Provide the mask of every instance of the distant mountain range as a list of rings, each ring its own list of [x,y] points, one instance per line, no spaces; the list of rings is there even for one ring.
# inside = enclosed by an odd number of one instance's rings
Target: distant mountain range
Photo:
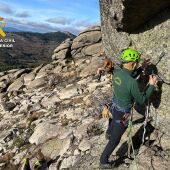
[[[24,32],[24,31],[11,27],[4,27],[3,31],[4,30],[6,32]]]
[[[11,32],[7,33],[7,37],[4,38],[9,39],[15,39],[15,43],[13,44],[13,48],[4,48],[0,47],[0,71],[20,67],[20,68],[25,67],[33,67],[39,65],[43,63],[47,63],[51,61],[51,57],[55,48],[63,41],[68,38],[74,39],[76,36],[68,32],[60,32],[44,33],[22,32],[16,32],[20,30],[15,29],[15,32],[11,33]],[[1,45],[3,43],[1,42],[0,42]]]

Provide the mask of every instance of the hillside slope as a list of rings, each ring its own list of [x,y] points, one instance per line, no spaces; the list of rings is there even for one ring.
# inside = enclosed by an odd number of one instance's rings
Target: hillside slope
[[[63,41],[68,38],[72,38],[76,37],[72,34],[67,32],[58,32],[41,34],[41,33],[22,32],[18,32],[16,33],[7,33],[7,37],[4,38],[9,39],[14,39],[16,43],[13,43],[13,48],[0,48],[0,68],[1,70],[5,69],[21,67],[29,67],[43,63],[47,63],[51,57],[52,54],[55,47],[57,46]]]

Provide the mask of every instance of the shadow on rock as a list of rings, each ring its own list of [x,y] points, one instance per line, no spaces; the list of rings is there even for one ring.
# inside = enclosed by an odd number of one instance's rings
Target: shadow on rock
[[[142,125],[132,138],[134,150],[135,151],[135,155],[137,154],[142,144],[143,133],[144,131],[144,126]],[[144,140],[144,144],[148,146],[148,143],[150,146],[151,142],[150,139],[150,135],[151,135],[155,128],[149,123],[151,122],[148,122],[145,128],[146,128],[146,131],[144,139],[146,140]],[[116,153],[116,155],[117,155],[122,158],[123,157],[127,156],[128,148],[128,142],[124,142],[121,146]],[[131,155],[132,153],[132,147],[131,149]],[[147,141],[146,139],[147,137],[148,139]]]
[[[164,9],[158,13],[158,14],[151,18],[142,25],[139,26],[138,29],[137,29],[134,31],[128,32],[132,34],[137,34],[145,32],[145,31],[153,29],[154,27],[164,22],[170,18],[170,7],[166,7],[168,8]]]

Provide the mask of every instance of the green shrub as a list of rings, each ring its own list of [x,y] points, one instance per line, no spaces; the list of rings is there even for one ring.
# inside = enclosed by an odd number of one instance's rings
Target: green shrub
[[[13,141],[13,145],[17,146],[18,148],[22,147],[25,143],[24,139],[20,136],[17,136]]]

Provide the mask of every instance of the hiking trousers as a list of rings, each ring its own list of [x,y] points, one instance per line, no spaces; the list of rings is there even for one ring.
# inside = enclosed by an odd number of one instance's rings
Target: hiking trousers
[[[100,158],[100,163],[103,164],[107,164],[109,162],[108,160],[110,156],[116,147],[119,143],[122,136],[126,130],[127,128],[127,126],[126,126],[120,122],[125,114],[126,113],[125,110],[117,109],[112,103],[112,106],[110,110],[113,118],[109,120],[109,123],[108,128],[106,134],[107,132],[110,136],[109,140]],[[128,112],[131,110],[127,110]]]

